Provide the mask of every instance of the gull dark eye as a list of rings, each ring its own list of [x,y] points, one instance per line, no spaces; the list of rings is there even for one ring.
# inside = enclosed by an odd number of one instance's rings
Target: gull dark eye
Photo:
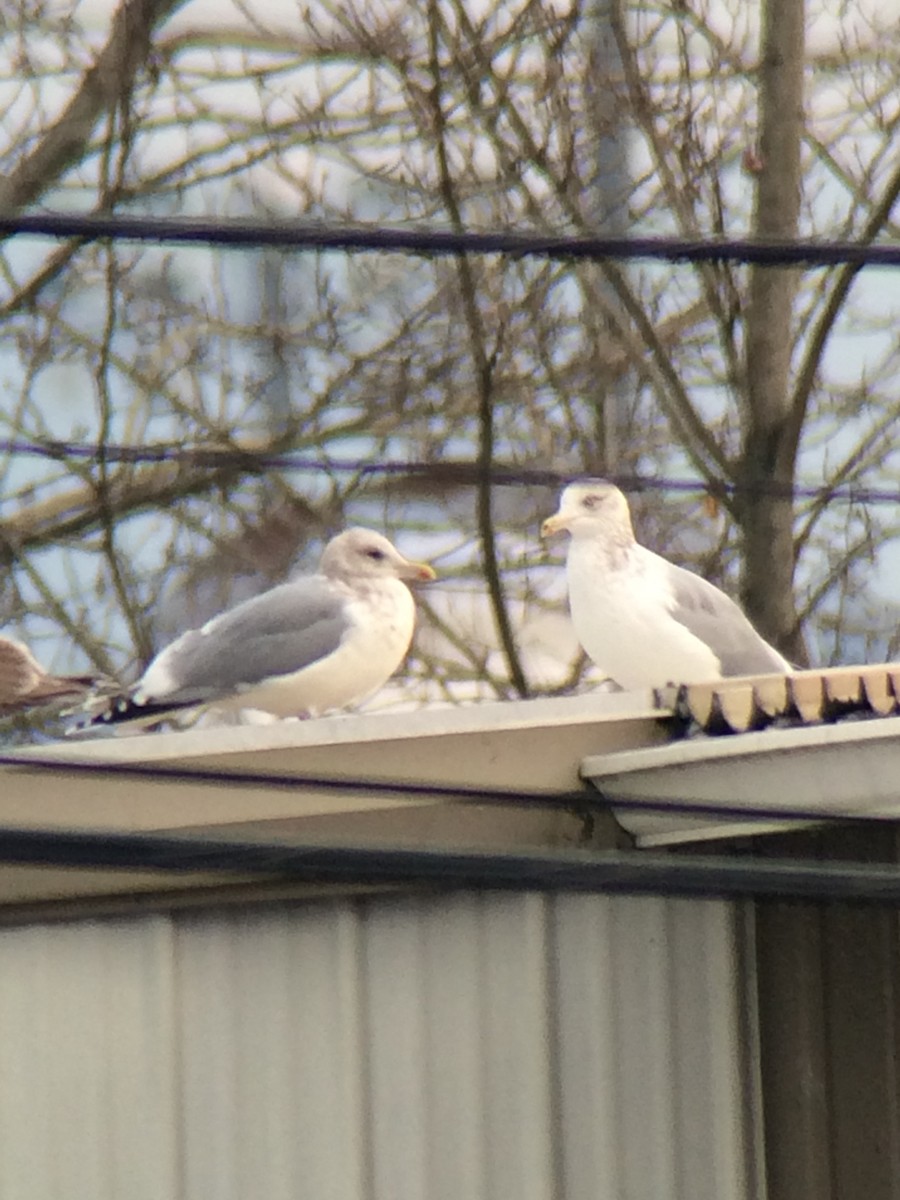
[[[600,501],[600,497],[593,495],[589,495],[583,499],[583,507],[590,509],[594,509]]]
[[[371,559],[378,562],[385,560],[386,556],[383,550],[376,548],[372,548],[365,551],[365,554]]]

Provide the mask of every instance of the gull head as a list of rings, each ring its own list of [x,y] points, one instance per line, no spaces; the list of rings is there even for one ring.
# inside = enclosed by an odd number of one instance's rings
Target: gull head
[[[567,532],[574,538],[591,537],[613,538],[617,541],[633,541],[633,533],[628,503],[623,493],[614,485],[602,479],[594,479],[574,483],[566,487],[562,492],[557,512],[543,522],[541,529],[541,538],[548,538],[558,533]]]
[[[376,579],[393,578],[409,582],[431,582],[437,577],[431,565],[410,560],[403,556],[386,537],[376,532],[357,527],[346,530],[332,539],[323,552],[320,569],[327,577],[348,580],[363,579],[369,581]]]

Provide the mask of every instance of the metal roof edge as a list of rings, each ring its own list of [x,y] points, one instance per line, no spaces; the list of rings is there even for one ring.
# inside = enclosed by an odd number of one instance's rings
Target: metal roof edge
[[[803,818],[810,822],[841,818],[900,818],[900,721],[889,719],[766,730],[723,739],[695,738],[660,746],[590,756],[582,762],[581,772],[606,798],[636,806],[616,810],[617,819],[643,846],[781,830]],[[735,812],[733,822],[725,812],[703,812],[708,805]],[[681,812],[666,811],[667,804]]]
[[[233,726],[29,747],[0,754],[0,827],[28,831],[189,832],[314,843],[391,843],[437,848],[464,844],[509,847],[580,845],[585,837],[617,839],[618,827],[585,815],[591,791],[577,773],[585,755],[649,745],[671,736],[648,694],[604,694],[391,713],[376,713],[261,726]],[[123,873],[21,866],[0,868],[0,905],[141,892],[154,888],[184,890],[183,880],[156,881]]]
[[[186,764],[191,759],[245,754],[254,755],[289,749],[323,748],[472,734],[488,734],[585,725],[657,721],[671,714],[657,703],[650,689],[641,692],[589,693],[581,695],[424,708],[406,712],[347,713],[305,721],[283,721],[262,725],[232,725],[167,732],[72,739],[39,746],[12,748],[3,754],[4,761],[117,762],[175,761]]]
[[[884,717],[896,714],[900,705],[900,664],[891,662],[800,670],[787,674],[730,677],[710,682],[673,685],[655,690],[661,707],[672,709],[682,722],[687,722],[708,733],[723,734],[741,734],[787,720],[792,723],[813,724],[855,714]]]

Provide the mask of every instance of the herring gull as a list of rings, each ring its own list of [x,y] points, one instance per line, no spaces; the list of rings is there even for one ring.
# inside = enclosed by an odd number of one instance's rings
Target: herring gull
[[[127,696],[114,700],[93,722],[139,722],[142,726],[185,711],[212,708],[221,713],[253,708],[277,717],[311,717],[358,702],[380,688],[397,669],[409,649],[415,624],[415,604],[407,583],[432,581],[436,575],[429,565],[408,560],[383,535],[361,528],[350,528],[327,544],[317,572],[277,586],[211,619],[199,629],[186,632],[159,653]]]
[[[542,537],[565,531],[571,534],[566,565],[570,610],[577,637],[589,657],[622,688],[632,689],[717,680],[725,676],[791,672],[788,661],[758,634],[737,604],[716,587],[694,573],[673,564],[635,541],[627,499],[617,487],[601,479],[571,484],[562,491],[558,511],[542,524]]]
[[[15,640],[0,635],[0,715],[8,715],[32,707],[52,704],[56,701],[79,696],[89,691],[98,682],[93,676],[57,676],[47,673],[36,660],[27,646]]]

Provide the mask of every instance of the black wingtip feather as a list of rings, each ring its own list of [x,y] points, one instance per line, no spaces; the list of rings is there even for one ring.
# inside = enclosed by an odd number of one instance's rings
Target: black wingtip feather
[[[155,718],[162,722],[168,717],[197,706],[198,700],[182,701],[140,701],[128,696],[119,696],[114,699],[106,710],[93,716],[88,724],[92,726],[122,724],[138,720],[145,723]]]

